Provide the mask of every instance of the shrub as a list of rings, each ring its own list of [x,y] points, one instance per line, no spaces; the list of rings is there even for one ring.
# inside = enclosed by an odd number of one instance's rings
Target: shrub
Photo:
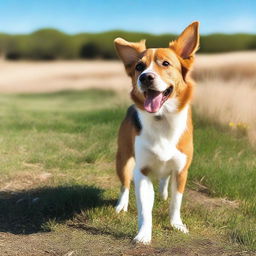
[[[89,42],[82,45],[80,52],[80,57],[86,59],[93,59],[99,57],[100,57],[100,55],[101,49],[93,42]]]

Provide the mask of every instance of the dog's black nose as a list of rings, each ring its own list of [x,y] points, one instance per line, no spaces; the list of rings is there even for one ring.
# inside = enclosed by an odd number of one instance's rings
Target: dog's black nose
[[[155,74],[151,72],[146,72],[148,73],[144,73],[140,75],[139,79],[141,83],[147,85],[151,85],[155,78]]]

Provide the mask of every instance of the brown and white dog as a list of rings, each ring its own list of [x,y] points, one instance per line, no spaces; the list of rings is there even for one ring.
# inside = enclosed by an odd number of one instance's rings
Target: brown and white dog
[[[171,190],[170,215],[170,224],[175,228],[187,234],[188,230],[181,220],[180,211],[183,194],[187,178],[188,169],[191,163],[193,154],[193,130],[190,104],[194,86],[189,74],[194,60],[194,55],[199,46],[199,22],[194,22],[184,30],[177,40],[170,43],[168,48],[146,48],[144,40],[137,43],[128,42],[120,38],[115,39],[115,47],[125,67],[127,74],[132,78],[132,86],[131,97],[135,104],[128,109],[127,114],[120,127],[118,141],[118,150],[116,160],[117,173],[122,184],[121,192],[116,211],[127,211],[129,198],[130,181],[133,177],[135,186],[139,231],[134,240],[145,244],[150,243],[152,235],[152,211],[154,199],[154,191],[150,176],[156,176],[160,181],[160,194],[165,201],[168,196],[168,183],[172,175]]]

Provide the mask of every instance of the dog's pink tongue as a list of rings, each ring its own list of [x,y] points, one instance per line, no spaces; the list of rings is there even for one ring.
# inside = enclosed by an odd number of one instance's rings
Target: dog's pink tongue
[[[147,112],[153,113],[157,112],[160,108],[161,107],[161,103],[163,96],[162,92],[160,92],[151,90],[147,92],[146,98],[144,103],[144,107]]]

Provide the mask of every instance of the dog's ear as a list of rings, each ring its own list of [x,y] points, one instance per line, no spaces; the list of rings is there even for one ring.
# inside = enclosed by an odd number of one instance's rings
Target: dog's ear
[[[196,21],[189,25],[181,34],[178,38],[178,39],[170,43],[170,48],[174,50],[178,55],[184,59],[187,59],[194,55],[194,53],[198,50],[199,46],[199,22]]]
[[[129,42],[121,38],[116,38],[114,41],[115,47],[117,51],[117,52],[124,64],[127,71],[128,72],[127,68],[128,69],[136,62],[137,62],[140,57],[142,52],[146,50],[145,41],[146,40],[142,40],[139,42],[133,43],[135,42]]]

